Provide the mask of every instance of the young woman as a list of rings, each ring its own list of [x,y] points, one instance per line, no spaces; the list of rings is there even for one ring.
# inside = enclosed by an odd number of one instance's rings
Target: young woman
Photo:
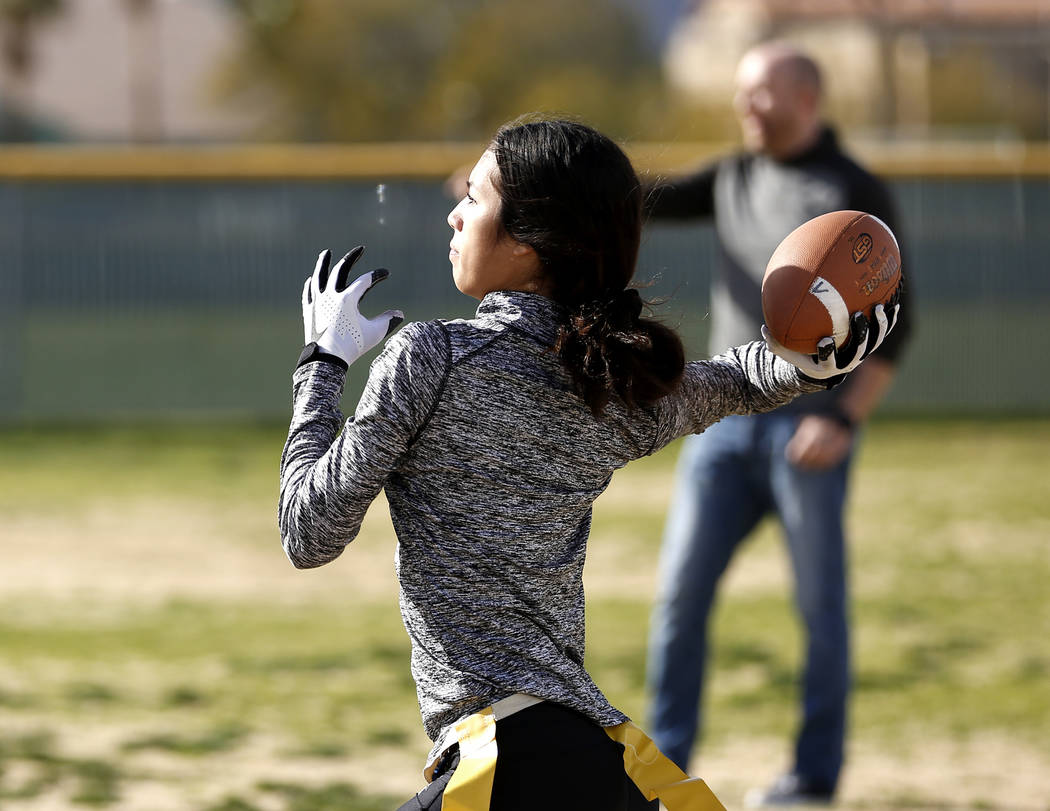
[[[582,575],[593,504],[615,470],[727,415],[770,410],[854,367],[893,325],[881,313],[877,330],[858,317],[850,345],[825,360],[796,358],[807,374],[777,357],[760,340],[708,361],[685,364],[681,342],[671,330],[645,317],[639,292],[629,287],[639,248],[642,203],[639,182],[628,159],[610,139],[579,123],[547,120],[502,127],[470,174],[466,195],[450,214],[452,275],[458,290],[481,301],[475,319],[411,323],[390,341],[373,365],[354,416],[344,424],[338,407],[347,367],[402,321],[396,310],[368,320],[358,314],[359,298],[387,272],[368,272],[347,288],[346,277],[363,249],[354,249],[330,273],[325,251],[302,294],[307,347],[293,376],[294,414],[281,462],[280,526],[285,551],[296,567],[317,567],[337,558],[356,535],[368,505],[384,487],[396,533],[402,616],[412,643],[411,667],[426,732],[435,743],[425,772],[432,783],[403,809],[628,809],[659,796],[672,809],[721,808],[703,783],[684,776],[606,699],[584,668],[584,598]]]

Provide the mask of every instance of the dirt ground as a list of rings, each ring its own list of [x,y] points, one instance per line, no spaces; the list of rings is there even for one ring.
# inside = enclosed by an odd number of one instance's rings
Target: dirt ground
[[[367,597],[397,599],[392,566],[394,539],[383,502],[372,507],[353,567],[331,567],[304,575],[293,570],[281,555],[273,515],[239,514],[159,500],[139,503],[118,513],[98,506],[71,522],[66,516],[16,518],[5,524],[5,561],[0,573],[0,601],[8,605],[24,604],[29,598],[72,599],[104,614],[107,605],[147,604],[177,596],[215,600],[234,600],[270,593],[291,601],[343,596],[350,589]],[[1050,759],[1023,742],[998,734],[960,740],[931,737],[918,730],[909,730],[900,749],[877,748],[865,742],[853,742],[838,806],[847,809],[1005,809],[1036,811],[1050,809]],[[328,783],[348,781],[375,792],[405,798],[419,788],[422,749],[379,747],[367,755],[331,760],[287,757],[287,742],[255,735],[234,751],[191,760],[154,752],[123,754],[129,774],[120,801],[107,807],[122,811],[184,811],[189,801],[199,808],[233,794],[247,796],[260,780]],[[730,808],[741,807],[746,789],[774,777],[786,764],[788,742],[770,738],[741,738],[707,751],[693,765]],[[651,594],[654,566],[625,567],[615,543],[593,548],[586,579],[592,595],[613,589],[622,594]],[[113,752],[137,730],[112,725],[102,728],[36,714],[31,721],[59,731],[59,749],[70,755]],[[733,574],[736,587],[762,589],[785,582],[780,560],[770,556]],[[56,792],[28,800],[3,803],[11,811],[49,811],[66,807]],[[17,733],[19,721],[11,716],[2,722],[8,734]],[[8,774],[5,779],[16,782],[30,775]],[[256,798],[263,809],[267,798]]]

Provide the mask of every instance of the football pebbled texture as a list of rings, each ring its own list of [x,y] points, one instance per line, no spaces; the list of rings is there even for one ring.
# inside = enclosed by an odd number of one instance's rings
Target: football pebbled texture
[[[768,263],[762,283],[762,305],[766,326],[776,340],[788,349],[815,355],[818,341],[831,335],[840,348],[849,336],[849,316],[859,310],[872,319],[875,306],[889,302],[901,283],[901,266],[899,246],[891,230],[877,217],[860,211],[842,210],[821,215],[796,228],[777,247]]]

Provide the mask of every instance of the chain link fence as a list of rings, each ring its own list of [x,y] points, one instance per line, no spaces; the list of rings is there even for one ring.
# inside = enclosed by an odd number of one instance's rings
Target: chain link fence
[[[449,201],[439,181],[402,179],[377,186],[374,179],[155,179],[74,181],[9,178],[0,182],[0,421],[15,422],[61,420],[233,416],[264,419],[288,415],[290,397],[289,376],[302,343],[299,300],[303,282],[322,247],[340,253],[359,243],[368,245],[361,267],[389,267],[392,276],[369,295],[365,309],[402,308],[409,319],[469,316],[475,304],[454,290],[447,258]],[[909,177],[892,180],[911,263],[905,270],[914,293],[917,331],[883,413],[996,415],[1050,413],[1049,337],[1045,324],[1050,297],[1050,177]],[[666,300],[657,313],[681,329],[694,358],[705,353],[709,275],[715,254],[712,230],[706,226],[657,224],[646,229],[638,280],[652,282],[645,296]],[[368,365],[363,361],[353,369],[348,393],[359,389]]]

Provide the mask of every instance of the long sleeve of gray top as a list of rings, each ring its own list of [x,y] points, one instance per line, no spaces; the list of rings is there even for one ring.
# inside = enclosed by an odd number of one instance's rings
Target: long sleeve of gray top
[[[284,550],[295,567],[317,567],[335,559],[356,536],[368,506],[384,487],[398,541],[396,560],[402,617],[411,640],[411,666],[426,732],[434,740],[445,726],[512,693],[527,693],[570,707],[606,726],[627,720],[607,700],[584,669],[584,599],[582,575],[594,499],[605,490],[614,471],[686,434],[700,432],[726,415],[768,411],[817,386],[800,381],[795,369],[772,355],[761,341],[738,347],[709,361],[689,363],[677,391],[648,408],[631,410],[614,397],[600,420],[592,416],[551,347],[564,314],[549,299],[525,293],[492,293],[484,298],[474,319],[409,324],[390,340],[372,367],[354,416],[344,423],[339,408],[345,373],[328,362],[307,363],[293,374],[293,415],[281,462],[279,521]]]

